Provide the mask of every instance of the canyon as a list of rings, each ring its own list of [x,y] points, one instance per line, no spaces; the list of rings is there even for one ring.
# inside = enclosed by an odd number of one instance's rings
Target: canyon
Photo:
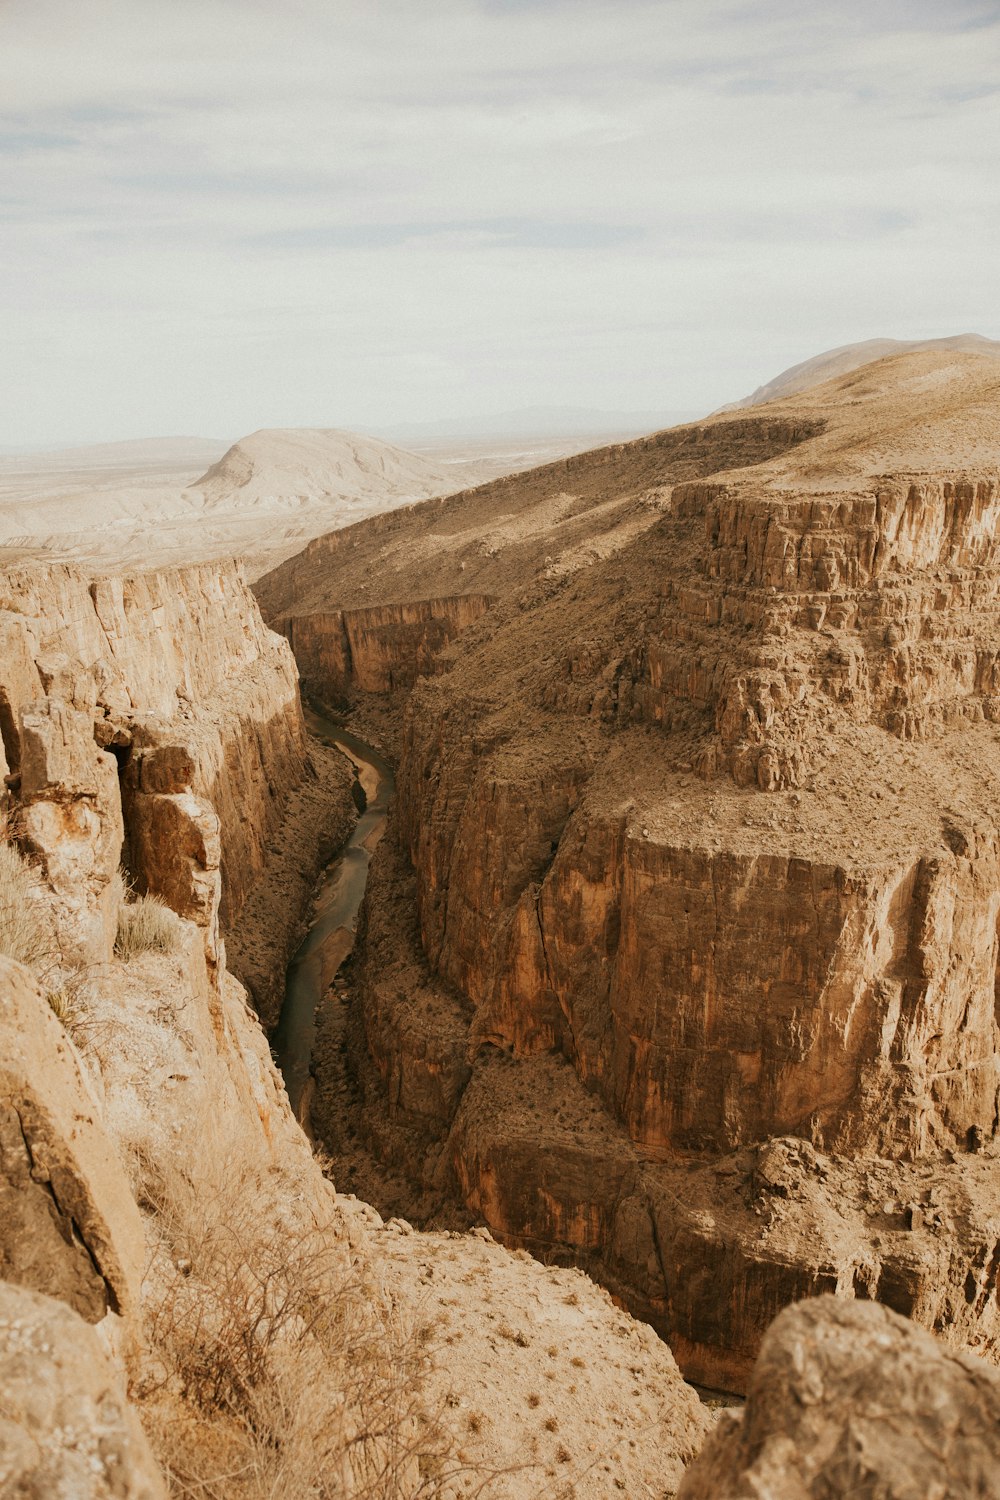
[[[455,1193],[504,1243],[585,1268],[666,1338],[689,1380],[743,1392],[767,1326],[785,1304],[823,1292],[888,1304],[957,1346],[996,1359],[998,1230],[997,809],[998,366],[992,357],[948,348],[905,353],[840,375],[824,386],[393,513],[319,539],[256,585],[265,616],[289,638],[313,695],[378,715],[398,754],[396,824],[374,857],[355,976],[353,1058],[367,1134],[424,1189]]]
[[[72,566],[31,564],[0,575],[0,741],[3,747],[0,943],[17,951],[0,959],[0,1193],[6,1210],[0,1236],[0,1485],[23,1493],[154,1499],[169,1492],[224,1496],[303,1495],[531,1495],[558,1482],[591,1497],[677,1483],[709,1422],[666,1347],[577,1271],[549,1269],[500,1247],[487,1232],[422,1234],[334,1187],[295,1119],[262,1028],[227,960],[251,975],[265,1004],[301,935],[311,880],[352,826],[351,778],[340,756],[307,737],[291,648],[265,628],[239,565],[230,563],[126,576],[93,576]],[[153,922],[155,940],[124,942],[138,918]],[[296,885],[275,862],[282,850],[300,876]],[[16,949],[25,912],[35,946]]]
[[[1000,365],[989,355],[946,346],[894,355],[804,391],[382,513],[319,537],[251,586],[233,559],[132,572],[26,559],[0,574],[0,879],[0,1014],[0,1371],[0,1484],[20,1493],[114,1496],[600,1497],[995,1493],[1000,1261],[1000,848],[998,844]],[[300,1021],[315,1007],[316,1052],[279,1074],[267,1039],[300,978]],[[351,859],[368,869],[353,955],[338,892]],[[329,925],[336,951],[304,972]]]

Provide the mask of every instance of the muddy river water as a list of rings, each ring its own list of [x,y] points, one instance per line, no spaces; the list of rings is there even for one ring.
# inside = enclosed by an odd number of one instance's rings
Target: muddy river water
[[[353,764],[355,776],[355,799],[363,810],[351,838],[323,872],[314,892],[311,923],[287,970],[285,997],[272,1043],[295,1116],[307,1125],[311,1087],[310,1067],[315,1036],[315,1012],[343,962],[353,950],[359,908],[365,891],[371,855],[383,832],[394,779],[391,766],[373,747],[329,717],[308,708],[304,711],[309,733],[341,751]]]

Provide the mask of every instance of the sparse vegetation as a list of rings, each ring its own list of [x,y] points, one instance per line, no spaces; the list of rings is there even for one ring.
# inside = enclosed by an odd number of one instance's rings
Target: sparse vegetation
[[[85,1011],[82,999],[82,985],[74,979],[67,979],[56,988],[47,990],[46,996],[50,1009],[66,1030],[73,1035],[83,1022]]]
[[[146,1281],[146,1328],[150,1358],[137,1390],[143,1420],[176,1495],[214,1500],[272,1500],[279,1495],[328,1500],[350,1493],[352,1500],[411,1500],[438,1494],[442,1480],[464,1470],[436,1413],[427,1410],[421,1398],[428,1358],[424,1341],[404,1326],[393,1327],[370,1290],[360,1283],[333,1225],[295,1228],[263,1171],[232,1169],[241,1154],[238,1147],[212,1153],[219,1164],[218,1181],[192,1183],[178,1167],[168,1177],[141,1163],[141,1191],[158,1244]],[[466,1470],[470,1495],[482,1493],[489,1479]]]
[[[0,953],[29,966],[39,964],[50,952],[51,940],[41,906],[37,899],[31,868],[11,841],[5,825],[0,830]]]
[[[170,953],[178,947],[179,937],[177,918],[158,896],[150,894],[133,896],[129,884],[123,880],[123,898],[119,907],[115,952],[124,962],[129,962],[140,954],[147,952]]]

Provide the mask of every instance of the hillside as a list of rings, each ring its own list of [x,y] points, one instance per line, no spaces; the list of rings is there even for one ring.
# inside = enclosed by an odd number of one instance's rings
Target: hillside
[[[299,548],[315,534],[410,500],[446,492],[458,484],[490,478],[507,467],[504,456],[434,463],[381,442],[333,430],[258,431],[223,451],[223,444],[184,439],[154,439],[52,453],[25,455],[0,461],[0,559],[11,563],[34,558],[58,558],[105,567],[178,565],[241,556],[252,574]]]
[[[722,407],[720,411],[730,411],[763,404],[796,394],[878,360],[897,354],[938,350],[982,354],[994,358],[1000,357],[1000,343],[975,334],[963,334],[936,339],[908,341],[884,338],[868,340],[835,348],[812,357],[785,370],[746,397]]]
[[[256,591],[270,617],[301,616],[318,611],[473,593],[502,597],[541,577],[555,578],[584,569],[632,545],[642,533],[657,526],[675,484],[724,473],[771,492],[815,493],[849,489],[867,476],[896,469],[934,471],[960,446],[964,468],[992,462],[996,452],[997,392],[1000,368],[991,358],[947,351],[889,357],[766,407],[725,413],[629,442],[587,452],[424,505],[405,507],[377,521],[314,540],[305,550],[258,581]]]
[[[449,469],[379,440],[333,429],[262,429],[238,441],[190,487],[202,494],[207,509],[257,506],[292,507],[307,502],[361,508],[373,504],[387,507],[402,497],[417,499],[439,493],[455,479]]]
[[[1000,1044],[994,1006],[1000,866],[1000,644],[994,605],[1000,586],[1000,364],[985,355],[935,349],[889,357],[766,407],[726,414],[372,520],[317,542],[259,583],[264,612],[287,634],[312,692],[364,708],[376,692],[403,708],[397,837],[380,845],[369,887],[353,1057],[370,1128],[419,1183],[447,1159],[463,1200],[506,1242],[583,1264],[666,1336],[689,1379],[741,1390],[768,1320],[783,1303],[826,1289],[883,1300],[964,1346],[995,1352],[1000,1331],[989,1287],[995,1221]]]

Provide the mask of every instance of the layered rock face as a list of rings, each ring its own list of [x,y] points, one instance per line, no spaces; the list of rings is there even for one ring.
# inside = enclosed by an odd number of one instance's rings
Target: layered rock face
[[[306,747],[294,663],[286,645],[265,628],[236,564],[224,564],[94,581],[70,567],[31,567],[0,575],[0,728],[11,775],[21,772],[25,735],[18,718],[46,699],[65,705],[54,712],[78,716],[77,729],[87,721],[83,739],[108,750],[93,776],[126,769],[129,790],[168,797],[185,789],[213,807],[220,821],[225,917],[234,918],[262,863],[267,840],[276,825],[287,790],[300,778]],[[157,888],[157,875],[145,865],[151,843],[144,852],[136,844],[133,874],[141,888]],[[42,801],[38,775],[33,763],[25,767],[24,802]],[[93,787],[83,790],[72,815],[62,797],[64,815],[78,816]],[[52,743],[68,743],[66,726],[52,726]],[[50,779],[72,784],[57,767]],[[44,835],[54,845],[60,831]],[[27,729],[29,758],[32,728]]]
[[[541,1471],[585,1497],[675,1483],[708,1424],[668,1350],[577,1273],[549,1271],[484,1239],[442,1236],[424,1249],[410,1229],[334,1192],[297,1123],[244,989],[227,971],[219,923],[228,878],[234,911],[284,804],[283,774],[301,774],[302,729],[288,644],[266,632],[237,575],[190,574],[111,587],[126,603],[100,658],[93,658],[95,595],[82,576],[55,569],[51,600],[38,574],[7,580],[0,626],[14,644],[0,664],[9,820],[0,830],[5,858],[48,935],[34,972],[0,957],[0,1485],[37,1495],[160,1497],[166,1490],[137,1420],[138,1410],[171,1486],[189,1492],[235,1486],[255,1494],[370,1493],[389,1472],[394,1492],[434,1491],[455,1500],[500,1468],[512,1497],[535,1495]],[[162,900],[153,930],[129,946],[118,866],[123,850],[138,884]],[[546,1355],[492,1306],[497,1284],[545,1330]],[[149,602],[191,642],[160,643],[145,612]],[[9,889],[0,903],[0,949],[11,941]],[[641,1381],[640,1403],[622,1395],[628,1381]],[[304,797],[294,813],[301,820],[320,804]],[[510,1342],[517,1348],[517,1380],[511,1381]],[[546,1359],[545,1407],[537,1393]]]
[[[935,794],[949,779],[947,733],[960,724],[993,755],[994,677],[1000,644],[988,603],[999,583],[987,566],[996,546],[997,484],[971,482],[905,485],[862,508],[868,528],[857,528],[858,503],[757,506],[691,486],[642,547],[664,559],[694,555],[690,581],[675,561],[640,644],[622,657],[614,640],[593,640],[535,675],[534,692],[552,716],[529,750],[504,724],[496,746],[476,736],[476,708],[454,697],[452,677],[414,696],[400,781],[401,828],[417,872],[423,946],[433,967],[477,1006],[476,1035],[528,1052],[558,1045],[647,1152],[727,1147],[796,1129],[835,1149],[918,1150],[992,1138],[999,1106],[994,989],[1000,892],[990,778],[953,765],[952,793],[921,832],[919,797],[901,822],[878,804],[907,781],[900,741],[924,744]],[[872,756],[867,792],[880,794],[861,839],[843,845],[825,818],[819,774],[830,767],[834,746],[848,775]],[[647,737],[605,736],[624,721],[667,730],[655,796],[640,791],[628,762],[651,755]],[[794,792],[780,801],[781,835],[747,834],[760,814],[737,791],[743,787]],[[816,591],[817,558],[827,584],[843,572],[857,587]],[[503,670],[494,643],[482,647],[483,675]],[[570,747],[554,714],[583,722]],[[830,540],[831,510],[840,515],[837,551]],[[537,612],[558,633],[555,606]],[[740,586],[724,581],[738,554]],[[611,778],[634,796],[607,796]],[[689,822],[681,839],[670,836],[679,815]]]
[[[480,617],[492,603],[488,596],[463,595],[362,609],[280,617],[273,623],[288,636],[306,691],[320,691],[327,699],[348,698],[355,692],[380,693],[412,687],[418,676],[432,671],[435,659],[462,629]]]
[[[409,698],[398,786],[400,855],[387,844],[375,861],[361,989],[371,1118],[389,1112],[382,1134],[426,1179],[453,1170],[465,1198],[509,1241],[580,1260],[656,1322],[694,1378],[738,1389],[745,1382],[765,1324],[786,1301],[823,1290],[879,1299],[989,1353],[1000,1331],[991,1279],[1000,1229],[994,1176],[1000,1103],[996,985],[1000,883],[996,829],[1000,744],[995,719],[998,458],[995,417],[1000,378],[992,361],[924,355],[893,361],[772,409],[772,454],[702,478],[663,466],[652,494],[645,447],[603,469],[620,487],[555,497],[542,483],[522,510],[511,504],[506,586],[502,552],[473,575],[498,601],[447,650]],[[326,598],[354,603],[357,552],[388,595],[408,588],[422,546],[435,594],[467,563],[486,522],[462,531],[458,510],[443,524],[435,507],[422,513],[428,537],[404,515],[329,557]],[[536,557],[568,519],[592,527],[590,557],[575,531],[562,552]],[[613,517],[615,545],[596,544]]]

